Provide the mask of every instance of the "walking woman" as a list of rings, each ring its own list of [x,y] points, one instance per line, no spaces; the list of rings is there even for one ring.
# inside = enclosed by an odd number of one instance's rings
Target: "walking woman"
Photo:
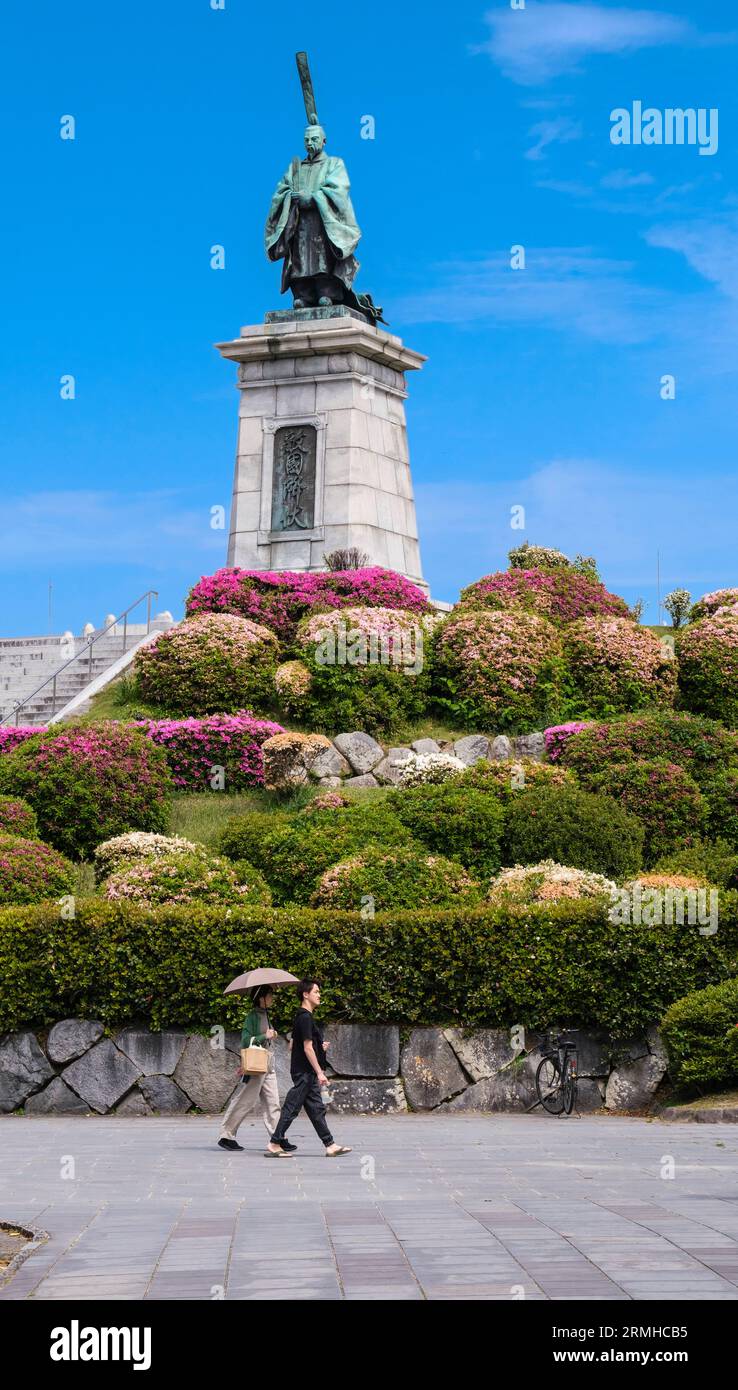
[[[223,1116],[218,1144],[221,1148],[232,1151],[242,1151],[243,1147],[236,1140],[236,1133],[243,1120],[260,1106],[262,1120],[270,1137],[276,1128],[280,1115],[280,1105],[273,1047],[277,1034],[271,1025],[268,1012],[273,1003],[274,995],[271,985],[261,985],[251,991],[252,1008],[244,1020],[241,1041],[245,1049],[252,1043],[265,1047],[268,1052],[268,1069],[264,1074],[243,1076],[242,1081]],[[292,1152],[297,1147],[284,1140],[283,1147],[285,1152]]]

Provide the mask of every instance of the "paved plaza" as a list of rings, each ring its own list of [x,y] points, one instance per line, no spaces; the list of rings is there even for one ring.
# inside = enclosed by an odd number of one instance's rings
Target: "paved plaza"
[[[243,1153],[230,1154],[216,1148],[217,1121],[205,1118],[3,1118],[0,1122],[0,1219],[41,1229],[49,1234],[0,1289],[0,1299],[259,1299],[441,1299],[738,1300],[738,1126],[668,1123],[634,1118],[435,1114],[336,1118],[339,1141],[355,1146],[347,1159],[326,1160],[304,1116],[292,1126],[299,1156],[281,1161],[262,1157],[263,1131],[256,1122],[242,1126]]]

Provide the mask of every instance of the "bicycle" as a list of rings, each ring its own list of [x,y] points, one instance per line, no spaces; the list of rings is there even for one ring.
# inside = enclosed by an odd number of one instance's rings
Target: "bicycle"
[[[539,1046],[543,1055],[536,1071],[535,1082],[537,1101],[548,1113],[570,1115],[575,1106],[577,1093],[577,1067],[576,1044],[565,1034],[546,1034]]]

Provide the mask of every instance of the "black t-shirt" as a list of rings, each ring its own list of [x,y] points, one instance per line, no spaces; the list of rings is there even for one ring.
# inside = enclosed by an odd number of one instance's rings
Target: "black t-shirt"
[[[323,1043],[323,1034],[312,1013],[301,1006],[296,1015],[292,1027],[292,1048],[290,1065],[292,1077],[308,1073],[314,1074],[313,1069],[305,1054],[304,1044],[312,1041],[319,1066],[323,1069],[327,1063]]]

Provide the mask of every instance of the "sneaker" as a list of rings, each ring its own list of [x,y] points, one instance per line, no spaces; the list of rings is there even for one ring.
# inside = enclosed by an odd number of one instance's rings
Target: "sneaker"
[[[243,1147],[234,1140],[226,1138],[220,1138],[218,1141],[218,1146],[229,1151],[243,1151]]]
[[[285,1139],[280,1142],[280,1147],[286,1152],[292,1152],[296,1151],[298,1146]]]

